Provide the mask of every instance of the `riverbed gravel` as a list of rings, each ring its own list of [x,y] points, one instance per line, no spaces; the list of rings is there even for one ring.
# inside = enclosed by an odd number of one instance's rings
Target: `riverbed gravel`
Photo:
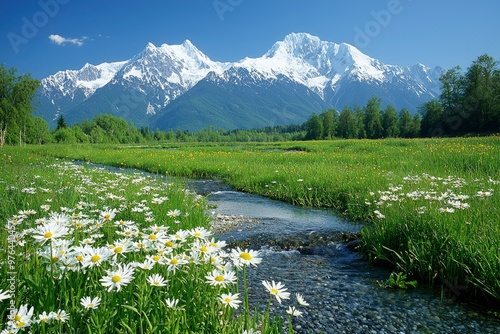
[[[248,270],[249,293],[251,304],[262,309],[266,306],[270,298],[261,282],[263,280],[282,282],[291,294],[291,299],[280,304],[275,300],[271,299],[273,314],[281,315],[288,322],[287,307],[296,305],[295,293],[301,293],[310,305],[306,307],[297,306],[303,313],[301,317],[293,317],[292,322],[295,333],[418,333],[462,333],[466,334],[500,333],[500,316],[498,312],[460,303],[451,299],[441,298],[435,290],[423,287],[405,290],[390,290],[379,287],[376,281],[386,279],[389,273],[382,269],[371,266],[355,252],[348,248],[345,241],[329,241],[316,247],[310,245],[306,253],[301,248],[285,250],[276,245],[264,246],[259,250],[264,260],[259,266]],[[236,215],[225,215],[213,213],[212,226],[213,230],[224,239],[224,234],[240,230],[246,230],[263,223],[257,219]]]

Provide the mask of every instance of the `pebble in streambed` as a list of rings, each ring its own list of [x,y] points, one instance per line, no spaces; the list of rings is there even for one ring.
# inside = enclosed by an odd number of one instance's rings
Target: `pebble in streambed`
[[[303,253],[298,250],[284,250],[276,246],[261,248],[263,262],[256,268],[252,268],[247,272],[248,276],[250,301],[252,305],[263,309],[269,298],[261,283],[264,279],[282,282],[291,294],[291,299],[280,305],[273,300],[272,309],[274,314],[280,314],[287,320],[286,308],[291,305],[295,305],[295,293],[301,293],[311,306],[298,308],[304,315],[292,318],[294,331],[299,334],[306,333],[374,333],[424,333],[491,334],[500,332],[500,319],[492,314],[486,314],[479,310],[474,310],[470,306],[440,298],[437,294],[425,288],[410,289],[406,291],[388,290],[379,287],[375,281],[387,279],[389,273],[379,268],[371,266],[356,253],[349,249],[343,241],[329,243]],[[236,215],[219,215],[215,219],[214,228],[223,235],[226,231],[250,229],[252,225],[259,224],[258,220]]]

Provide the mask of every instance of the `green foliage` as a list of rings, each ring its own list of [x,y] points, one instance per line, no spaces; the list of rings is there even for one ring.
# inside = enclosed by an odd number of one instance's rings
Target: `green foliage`
[[[411,138],[413,133],[413,120],[411,115],[409,111],[405,108],[403,109],[402,109],[400,113],[399,118],[400,136],[404,138]]]
[[[435,106],[430,109],[426,106],[422,107],[423,117],[427,120],[423,130],[425,135],[458,135],[456,134],[498,131],[500,127],[500,104],[498,100],[500,93],[500,71],[497,61],[485,54],[478,57],[464,74],[459,66],[449,70],[441,76],[442,90],[440,97],[440,101],[442,108],[442,117],[438,122]],[[434,126],[440,125],[433,130],[428,129],[429,119]],[[427,112],[431,113],[428,117]]]
[[[21,145],[23,138],[23,133],[33,122],[33,117],[31,113],[33,109],[32,102],[32,98],[39,86],[39,81],[34,79],[29,75],[16,75],[17,70],[14,68],[7,68],[2,64],[0,67],[0,146],[3,146],[6,142],[7,131],[15,129],[19,134],[19,142]]]
[[[439,136],[443,134],[443,125],[444,127],[443,118],[443,108],[439,101],[435,99],[423,104],[420,109],[420,112],[423,116],[421,124],[421,135],[424,137],[432,137]]]
[[[396,110],[393,106],[389,105],[388,105],[386,109],[383,113],[382,118],[384,137],[389,138],[394,138],[398,137],[400,132],[399,127],[399,122],[398,115]]]
[[[328,109],[320,114],[320,117],[322,121],[323,127],[323,139],[332,139],[337,136],[336,135],[339,115],[337,111],[334,109]]]
[[[416,288],[418,284],[416,280],[410,281],[407,280],[407,276],[405,273],[401,272],[398,273],[392,272],[389,277],[386,281],[377,281],[380,287],[395,289],[393,288],[402,289],[407,289],[409,285],[410,286],[414,288]]]
[[[312,114],[312,115],[306,123],[306,134],[305,138],[309,140],[318,140],[323,138],[323,129],[324,131],[322,118],[315,113]]]
[[[31,144],[45,144],[51,142],[52,139],[50,134],[49,127],[48,123],[41,117],[35,117],[34,120],[33,126],[27,130],[27,142]]]
[[[382,137],[384,130],[382,126],[381,105],[381,99],[373,97],[369,100],[364,110],[364,121],[367,138],[372,139],[377,139]]]
[[[359,131],[356,116],[352,110],[348,107],[344,107],[339,115],[338,132],[339,137],[343,138],[350,139],[358,138]]]
[[[62,115],[58,118],[57,122],[56,131],[60,129],[63,129],[68,127],[63,115]]]
[[[74,129],[68,128],[62,128],[57,130],[52,134],[56,143],[60,143],[71,144],[77,143],[77,138]]]

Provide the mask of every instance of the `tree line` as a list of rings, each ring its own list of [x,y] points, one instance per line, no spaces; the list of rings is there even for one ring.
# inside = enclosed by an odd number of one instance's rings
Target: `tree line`
[[[56,128],[51,130],[47,122],[41,117],[33,117],[33,97],[40,83],[29,75],[17,75],[16,69],[0,65],[0,146],[7,144],[82,143],[142,143],[156,141],[165,141],[222,142],[312,140],[341,138],[358,139],[364,138],[373,139],[393,137],[406,138],[461,135],[469,133],[500,132],[500,72],[497,61],[486,54],[477,58],[464,73],[459,66],[449,70],[441,76],[442,92],[439,98],[425,103],[420,107],[418,113],[412,115],[406,108],[398,111],[390,104],[383,109],[381,99],[375,97],[370,99],[365,106],[344,107],[340,112],[334,109],[325,110],[319,114],[315,113],[302,125],[277,126],[248,130],[222,130],[211,127],[195,132],[176,130],[163,131],[144,128],[137,129],[133,124],[115,116],[103,114],[71,126],[66,125],[63,115],[59,117]]]
[[[306,139],[357,138],[367,138],[372,139],[392,137],[412,138],[419,137],[453,136],[471,133],[483,133],[500,131],[500,71],[498,67],[498,62],[488,55],[482,55],[475,60],[464,74],[459,66],[445,72],[440,78],[442,86],[442,92],[439,99],[434,99],[423,104],[413,117],[407,109],[403,109],[398,113],[393,106],[389,105],[384,109],[381,108],[382,101],[377,98],[370,99],[365,107],[345,107],[339,112],[333,109],[325,111],[318,115],[314,113],[306,123]]]
[[[467,133],[495,132],[500,130],[500,72],[497,61],[485,54],[478,57],[464,74],[459,66],[447,71],[440,79],[442,86],[442,91],[439,99],[430,101],[421,106],[420,111],[422,115],[422,128],[421,135],[427,137],[449,135],[459,135]]]
[[[413,138],[420,136],[421,118],[419,114],[412,115],[407,109],[402,109],[399,113],[391,104],[382,110],[381,106],[382,102],[380,98],[371,98],[365,107],[344,107],[340,113],[333,109],[326,110],[319,114],[314,113],[305,124],[306,132],[304,139],[309,140],[331,139],[335,138],[358,139],[375,139],[392,137]]]

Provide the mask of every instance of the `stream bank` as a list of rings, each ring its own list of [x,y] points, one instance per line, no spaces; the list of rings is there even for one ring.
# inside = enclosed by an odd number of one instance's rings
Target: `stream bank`
[[[355,235],[363,225],[349,222],[334,215],[331,211],[298,207],[256,195],[234,191],[220,181],[195,181],[188,182],[188,187],[208,198],[215,229],[221,239],[235,245],[260,250],[263,260],[259,266],[248,271],[250,300],[257,306],[266,304],[268,299],[261,285],[261,280],[275,280],[283,283],[292,294],[301,293],[311,306],[299,309],[304,312],[303,316],[294,318],[293,322],[296,333],[489,333],[498,333],[500,329],[500,318],[496,313],[451,300],[443,299],[431,288],[421,287],[400,291],[380,288],[376,281],[386,280],[390,272],[371,265],[345,242],[345,236]],[[273,307],[278,307],[281,314],[285,314],[286,307],[273,302]]]

